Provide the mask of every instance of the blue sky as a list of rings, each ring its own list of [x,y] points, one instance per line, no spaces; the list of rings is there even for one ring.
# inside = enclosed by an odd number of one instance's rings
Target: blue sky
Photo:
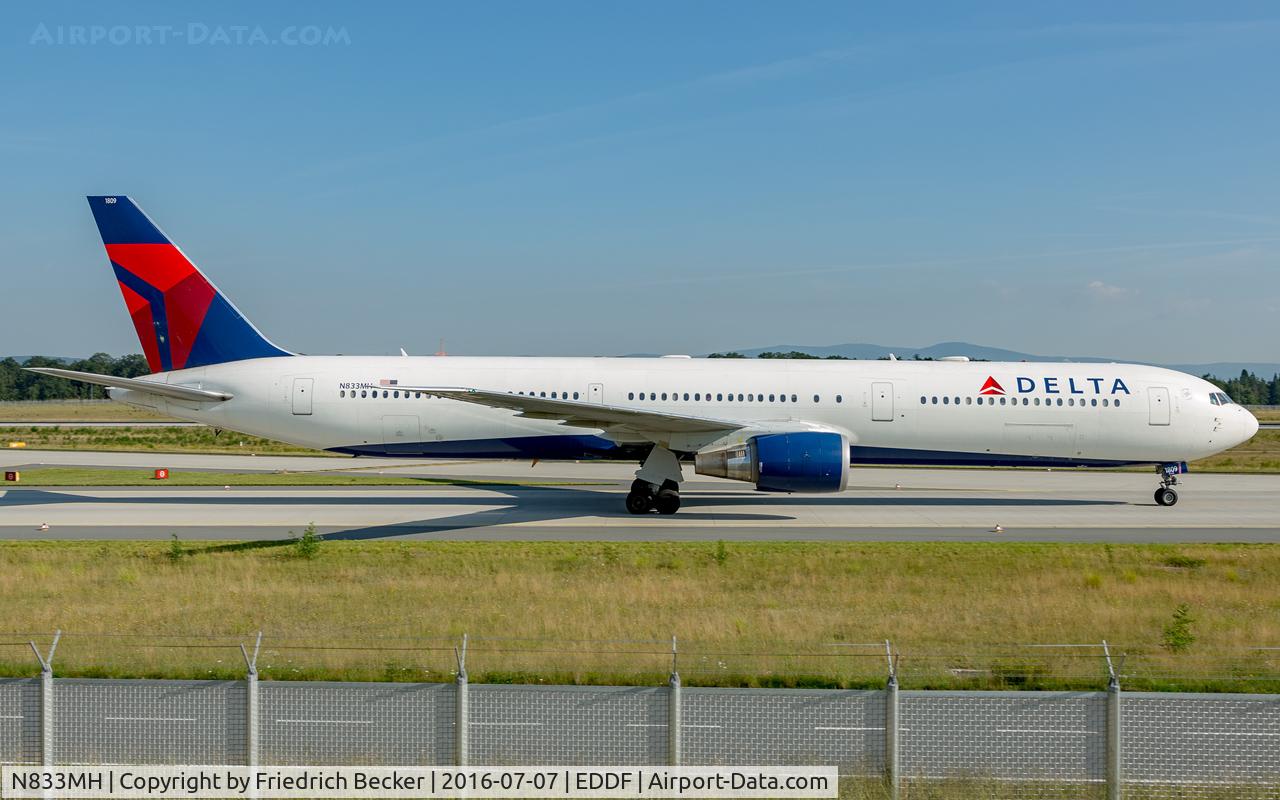
[[[446,4],[25,4],[0,11],[0,342],[0,353],[136,352],[138,348],[82,195],[131,194],[263,331],[284,347],[312,353],[433,353],[441,336],[455,354],[616,354],[861,341],[914,345],[957,339],[1033,352],[1171,361],[1280,360],[1276,331],[1280,303],[1280,10],[1270,3],[987,3],[961,10],[960,4],[534,2]],[[330,43],[300,44],[306,25],[333,32]],[[117,39],[72,45],[75,28],[89,37],[96,25]]]

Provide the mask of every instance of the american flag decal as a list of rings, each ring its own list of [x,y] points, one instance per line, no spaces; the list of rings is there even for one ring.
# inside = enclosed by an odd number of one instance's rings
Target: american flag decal
[[[379,385],[384,386],[394,386],[398,385],[398,380],[394,379],[382,379],[379,381]]]

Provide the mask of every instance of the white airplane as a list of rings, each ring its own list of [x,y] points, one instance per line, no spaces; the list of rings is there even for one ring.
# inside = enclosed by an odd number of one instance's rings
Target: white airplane
[[[1185,462],[1218,453],[1250,439],[1259,427],[1255,417],[1210,383],[1186,374],[1145,365],[971,362],[963,358],[928,361],[713,360],[676,356],[658,358],[426,357],[304,356],[285,351],[265,338],[128,197],[91,195],[89,202],[153,375],[133,380],[47,367],[32,371],[106,386],[111,399],[200,423],[317,449],[356,455],[551,459],[634,458],[642,462],[625,503],[629,512],[673,514],[680,507],[681,461],[692,458],[695,473],[749,482],[765,492],[838,492],[846,488],[851,464],[1073,467],[1155,464],[1160,479],[1155,502],[1171,507]]]

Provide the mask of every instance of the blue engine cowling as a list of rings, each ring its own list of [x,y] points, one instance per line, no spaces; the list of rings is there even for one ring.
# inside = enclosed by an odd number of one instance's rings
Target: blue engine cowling
[[[743,444],[697,454],[694,471],[701,474],[755,483],[758,490],[792,492],[837,492],[846,489],[849,469],[849,448],[847,438],[839,433],[827,432],[799,432],[795,433],[766,434],[753,437]]]

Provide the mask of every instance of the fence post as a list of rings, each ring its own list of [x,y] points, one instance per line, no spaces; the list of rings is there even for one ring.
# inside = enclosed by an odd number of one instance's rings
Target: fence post
[[[896,660],[893,654],[890,642],[886,639],[885,646],[888,663],[888,678],[885,694],[885,776],[891,800],[898,800],[900,790],[899,689]]]
[[[469,759],[469,685],[466,667],[467,634],[464,633],[460,649],[455,650],[458,664],[455,705],[456,715],[455,725],[456,759],[456,766],[468,766]]]
[[[239,645],[246,664],[246,766],[257,767],[259,762],[259,687],[256,663],[260,650],[262,633],[258,632],[252,657],[247,651],[243,644]]]
[[[1121,800],[1123,794],[1122,751],[1121,688],[1117,673],[1107,643],[1104,639],[1103,645],[1109,676],[1107,692],[1106,721],[1106,779],[1108,800]]]
[[[673,766],[680,766],[682,762],[681,688],[681,680],[678,672],[677,657],[677,644],[676,637],[672,636],[672,668],[669,679],[668,738],[668,763]]]
[[[40,689],[40,715],[41,765],[48,767],[54,765],[54,691],[52,663],[61,634],[59,629],[55,634],[47,655],[43,656],[33,640],[29,642],[30,646],[41,666]]]

